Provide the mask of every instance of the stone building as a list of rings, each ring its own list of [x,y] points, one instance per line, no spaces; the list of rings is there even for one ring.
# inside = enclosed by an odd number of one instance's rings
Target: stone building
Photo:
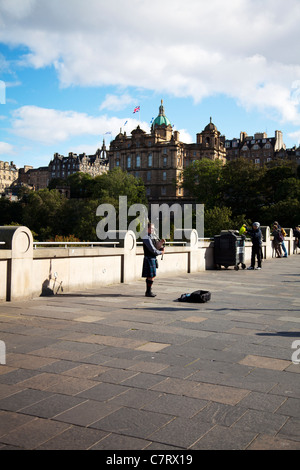
[[[94,177],[102,174],[108,171],[109,167],[108,163],[106,147],[104,141],[103,142],[102,148],[96,151],[95,155],[86,155],[85,153],[78,155],[70,152],[68,156],[64,156],[56,153],[50,162],[48,167],[49,173],[49,180],[56,178],[66,179],[70,175],[77,172],[81,172],[89,174]]]
[[[18,185],[24,185],[28,186],[33,189],[36,190],[47,188],[49,181],[49,171],[48,167],[40,167],[36,169],[29,165],[25,165],[24,168],[20,168],[19,171]]]
[[[254,163],[262,166],[278,157],[280,152],[286,154],[286,149],[281,131],[275,131],[275,137],[268,137],[266,133],[257,133],[253,136],[249,136],[244,132],[240,132],[240,138],[235,138],[231,140],[225,140],[225,145],[227,157],[227,161],[233,160],[237,158],[242,157],[252,161]]]
[[[17,180],[18,176],[18,170],[16,166],[13,162],[6,162],[0,161],[0,195],[5,193],[5,190],[8,188]]]
[[[144,182],[149,203],[171,203],[184,201],[186,197],[179,183],[181,179],[183,170],[194,161],[204,158],[219,159],[226,163],[225,137],[221,136],[215,125],[211,121],[201,133],[197,134],[195,143],[188,144],[181,141],[179,131],[173,131],[173,127],[165,112],[162,100],[158,115],[151,125],[150,133],[148,134],[138,126],[132,131],[130,136],[125,133],[120,132],[111,143],[108,153],[110,170],[119,167],[136,177],[140,177]]]

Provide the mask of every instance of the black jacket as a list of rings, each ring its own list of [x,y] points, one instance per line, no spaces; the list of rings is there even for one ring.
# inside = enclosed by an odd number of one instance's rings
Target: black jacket
[[[260,228],[256,229],[248,229],[247,227],[247,234],[249,234],[252,240],[252,241],[253,246],[261,246],[262,244],[262,233]]]

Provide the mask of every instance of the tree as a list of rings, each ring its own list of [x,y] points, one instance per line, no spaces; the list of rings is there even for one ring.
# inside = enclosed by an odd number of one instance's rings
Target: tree
[[[234,223],[232,219],[232,212],[230,208],[213,207],[212,209],[205,209],[204,229],[205,237],[212,237],[219,234],[223,230],[228,230],[233,229]]]
[[[96,215],[96,210],[99,203],[97,200],[89,199],[77,199],[73,198],[66,201],[62,208],[60,230],[58,233],[66,237],[72,234],[78,239],[82,241],[97,241],[96,230],[97,223],[98,221]]]
[[[195,161],[183,171],[183,181],[182,186],[195,201],[205,205],[205,207],[210,208],[214,207],[218,203],[221,182],[222,170],[222,162],[219,160],[212,160],[205,158]]]
[[[278,202],[269,206],[263,207],[261,213],[261,223],[264,225],[272,225],[275,220],[279,222],[282,227],[293,227],[300,224],[300,201],[296,199],[289,198]]]
[[[92,198],[97,199],[102,203],[112,203],[116,209],[118,209],[119,201],[119,196],[127,196],[128,207],[135,203],[139,203],[147,205],[147,201],[145,187],[142,180],[131,175],[119,168],[116,168],[95,178],[95,183],[93,189]]]
[[[12,201],[6,198],[0,198],[0,226],[6,225],[10,225],[12,222],[17,224],[22,223],[22,206],[20,202]]]
[[[60,233],[61,219],[62,221],[61,214],[62,208],[67,199],[56,190],[43,189],[35,192],[31,192],[28,196],[23,211],[23,224],[38,234],[39,241],[43,241]]]
[[[249,161],[243,158],[239,158],[229,162],[223,167],[222,176],[222,190],[223,202],[227,207],[231,207],[234,216],[244,214],[250,219],[255,218],[264,201],[261,194],[261,187],[260,182],[263,175],[264,175],[265,169],[260,167]]]
[[[281,187],[284,181],[285,181],[286,190],[288,185],[287,180],[290,180],[290,184],[294,186],[294,190],[297,185],[295,182],[296,180],[296,168],[293,162],[277,162],[276,166],[271,166],[267,168],[265,172],[260,181],[261,192],[262,192],[265,204],[273,204],[280,201],[284,198],[289,197],[288,191],[282,191]]]
[[[70,194],[71,198],[89,198],[93,196],[93,190],[95,183],[95,179],[90,175],[86,173],[81,172],[77,172],[69,176],[68,176],[65,182],[65,185],[70,187]]]

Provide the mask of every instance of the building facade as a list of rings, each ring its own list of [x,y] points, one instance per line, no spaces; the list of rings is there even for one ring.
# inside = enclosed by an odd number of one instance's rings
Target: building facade
[[[18,170],[16,166],[13,162],[6,162],[0,161],[0,195],[5,193],[6,189],[8,189],[18,178]]]
[[[72,174],[79,172],[86,173],[94,177],[102,174],[108,171],[109,167],[108,163],[106,147],[104,141],[103,142],[102,148],[96,151],[95,155],[86,155],[85,153],[78,155],[70,152],[68,156],[64,156],[56,153],[50,162],[48,167],[49,175],[49,180],[56,178],[65,179]]]
[[[283,136],[281,131],[275,131],[275,137],[268,137],[266,133],[257,133],[253,136],[249,136],[244,132],[240,132],[240,138],[235,138],[231,140],[225,140],[225,144],[227,159],[227,161],[242,157],[247,159],[258,165],[262,166],[279,157],[279,155],[286,154],[286,147],[283,141]]]
[[[19,171],[18,185],[24,185],[28,186],[32,189],[37,190],[47,188],[49,181],[49,171],[48,167],[40,167],[35,169],[31,166],[25,165],[24,168],[20,168]]]
[[[221,136],[215,125],[211,121],[201,133],[197,134],[195,143],[189,144],[182,142],[178,131],[174,131],[171,123],[165,114],[162,100],[158,115],[151,125],[150,133],[148,134],[138,126],[132,131],[130,136],[121,131],[111,143],[108,153],[110,170],[119,167],[138,178],[142,179],[146,188],[146,194],[149,202],[166,203],[180,202],[188,197],[180,186],[183,170],[194,161],[204,158],[219,159],[226,163],[225,137]]]

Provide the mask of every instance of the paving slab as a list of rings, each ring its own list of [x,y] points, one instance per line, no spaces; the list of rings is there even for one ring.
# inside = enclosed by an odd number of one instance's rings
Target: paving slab
[[[63,293],[50,297],[41,297],[26,301],[0,303],[0,340],[6,344],[6,364],[0,364],[0,449],[43,450],[91,449],[95,450],[196,452],[200,450],[300,450],[300,352],[298,343],[300,339],[300,256],[295,255],[287,258],[264,261],[262,271],[225,269],[168,277],[160,276],[159,269],[153,287],[156,297],[150,299],[144,296],[144,280],[82,291]],[[199,289],[210,290],[212,300],[203,304],[185,304],[177,301],[181,294]]]

